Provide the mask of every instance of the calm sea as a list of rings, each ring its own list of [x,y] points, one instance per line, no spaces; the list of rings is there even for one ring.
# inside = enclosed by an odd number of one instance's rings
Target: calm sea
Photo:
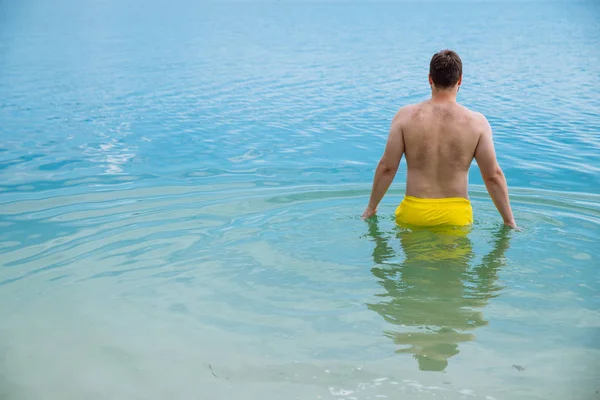
[[[78,0],[0,0],[0,400],[187,399],[216,400],[374,399],[600,400],[600,3],[596,2],[269,2],[211,3],[200,1]],[[391,120],[398,107],[428,98],[427,66],[433,53],[448,47],[463,57],[464,79],[458,101],[486,115],[493,128],[498,157],[508,180],[520,232],[505,232],[474,164],[470,190],[476,222],[468,237],[401,230],[394,225],[393,212],[403,194],[405,163],[381,206],[378,220],[368,223],[360,219]]]

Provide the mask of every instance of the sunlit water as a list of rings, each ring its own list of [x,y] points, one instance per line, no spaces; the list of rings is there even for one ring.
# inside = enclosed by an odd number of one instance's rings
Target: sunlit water
[[[205,4],[198,2],[22,0],[0,2],[0,399],[596,399],[600,398],[600,250],[600,8],[597,3],[493,2],[478,3],[318,4]],[[520,233],[505,231],[474,166],[470,188],[477,222],[467,237],[426,231],[408,232],[395,226],[392,215],[403,194],[404,165],[374,222],[360,220],[391,118],[399,106],[428,97],[427,68],[432,53],[450,46],[463,56],[465,77],[459,100],[488,116],[494,130],[499,159],[508,179]]]

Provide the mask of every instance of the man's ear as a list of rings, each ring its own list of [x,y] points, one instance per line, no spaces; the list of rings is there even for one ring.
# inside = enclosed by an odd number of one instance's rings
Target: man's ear
[[[458,84],[459,87],[462,83],[462,74],[459,78],[457,85]]]
[[[433,85],[433,81],[431,76],[429,73],[428,77],[429,83],[431,87]]]

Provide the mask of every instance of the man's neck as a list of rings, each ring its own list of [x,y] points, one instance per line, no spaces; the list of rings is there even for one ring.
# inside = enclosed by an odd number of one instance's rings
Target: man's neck
[[[431,101],[435,103],[456,103],[457,95],[457,90],[453,88],[444,90],[439,90],[433,87],[432,89]]]

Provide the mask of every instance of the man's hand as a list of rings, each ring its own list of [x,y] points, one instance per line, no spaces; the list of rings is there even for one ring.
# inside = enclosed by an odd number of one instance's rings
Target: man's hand
[[[367,219],[372,217],[376,214],[377,210],[377,209],[370,206],[368,206],[365,210],[362,216],[362,220]]]
[[[522,230],[519,228],[514,220],[510,221],[506,222],[505,220],[504,225],[517,231],[518,231]]]

